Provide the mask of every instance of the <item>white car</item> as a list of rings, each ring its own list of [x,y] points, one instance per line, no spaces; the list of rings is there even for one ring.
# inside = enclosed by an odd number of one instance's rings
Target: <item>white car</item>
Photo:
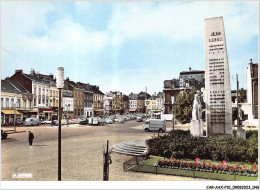
[[[51,124],[51,121],[49,120],[45,120],[40,122],[42,123],[40,124]]]

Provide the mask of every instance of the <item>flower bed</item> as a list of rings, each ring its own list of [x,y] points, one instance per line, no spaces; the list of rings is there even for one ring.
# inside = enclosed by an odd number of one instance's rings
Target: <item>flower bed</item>
[[[188,170],[195,171],[207,172],[223,174],[235,175],[253,177],[257,177],[258,175],[258,171],[256,168],[256,163],[253,164],[252,169],[250,169],[245,166],[236,165],[236,166],[226,164],[226,163],[225,159],[221,164],[218,165],[210,163],[204,163],[206,162],[200,163],[199,163],[197,158],[195,162],[193,162],[183,161],[179,160],[172,159],[168,160],[160,160],[155,163],[154,166],[157,167],[165,168],[174,169]]]

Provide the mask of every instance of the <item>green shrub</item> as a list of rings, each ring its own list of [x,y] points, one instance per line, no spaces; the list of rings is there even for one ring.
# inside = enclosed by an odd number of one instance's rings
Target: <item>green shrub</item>
[[[194,159],[198,157],[202,159],[222,160],[233,161],[240,161],[253,162],[258,161],[258,133],[251,133],[247,135],[248,139],[237,138],[233,136],[224,135],[222,136],[196,137],[191,136],[189,131],[176,130],[166,135],[161,136],[148,140],[147,142],[149,154],[167,157],[173,156],[179,159],[186,158],[190,159]]]

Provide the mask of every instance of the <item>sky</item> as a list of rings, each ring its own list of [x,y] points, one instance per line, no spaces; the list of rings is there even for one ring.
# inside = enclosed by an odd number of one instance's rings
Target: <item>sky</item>
[[[60,66],[64,67],[64,76],[76,82],[88,83],[99,86],[100,90],[105,93],[109,91],[120,91],[127,95],[132,92],[138,93],[147,87],[147,92],[151,94],[163,90],[163,81],[178,78],[181,71],[187,71],[190,67],[195,70],[205,70],[204,51],[204,18],[223,16],[226,36],[226,41],[230,72],[231,89],[236,89],[235,75],[238,74],[240,87],[246,88],[246,68],[250,58],[258,64],[258,30],[259,26],[258,13],[258,1],[249,2],[245,1],[187,1],[183,2],[175,1],[160,2],[156,1],[132,2],[122,2],[52,1],[40,1],[36,2],[28,1],[1,1],[1,79],[12,76],[17,69],[22,69],[24,73],[30,73],[31,68],[42,74],[56,74],[56,68]]]

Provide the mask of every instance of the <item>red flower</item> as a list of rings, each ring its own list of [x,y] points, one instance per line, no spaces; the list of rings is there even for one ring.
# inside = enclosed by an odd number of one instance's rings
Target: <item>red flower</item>
[[[256,163],[255,161],[252,165],[252,169],[255,170],[256,168]]]
[[[174,160],[175,159],[172,155],[170,158],[170,160]]]
[[[198,156],[195,160],[195,163],[198,163],[199,159],[200,160]]]

